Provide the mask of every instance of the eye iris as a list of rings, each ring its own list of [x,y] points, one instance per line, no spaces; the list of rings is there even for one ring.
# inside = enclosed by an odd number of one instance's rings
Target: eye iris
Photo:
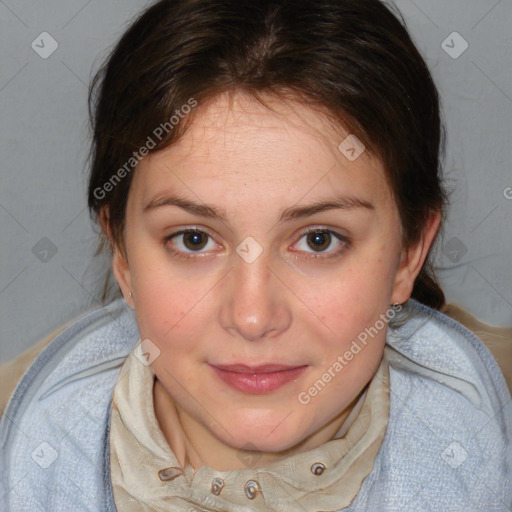
[[[195,250],[202,249],[206,245],[207,237],[203,233],[193,232],[189,232],[184,234],[184,242],[186,247],[191,250]]]
[[[307,239],[309,245],[315,250],[321,251],[326,249],[330,244],[331,238],[329,233],[323,232],[315,232],[313,233],[309,233]],[[311,242],[315,245],[313,246],[309,243]]]

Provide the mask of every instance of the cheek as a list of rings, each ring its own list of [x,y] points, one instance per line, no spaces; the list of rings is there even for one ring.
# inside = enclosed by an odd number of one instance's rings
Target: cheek
[[[173,329],[178,328],[180,320],[184,318],[189,309],[188,304],[193,301],[193,291],[176,272],[171,272],[171,268],[165,258],[165,252],[150,239],[133,230],[131,239],[127,238],[127,242],[130,258],[130,270],[135,299],[135,312],[141,337],[161,339]]]
[[[332,410],[333,402],[339,406],[347,403],[348,398],[355,396],[371,378],[378,367],[382,357],[387,329],[386,313],[389,308],[387,301],[387,291],[375,290],[372,285],[364,286],[360,279],[353,287],[347,282],[343,293],[331,294],[321,302],[323,313],[318,320],[312,319],[310,323],[310,338],[318,340],[314,373],[308,385],[314,387],[302,390],[309,394],[310,389],[316,405],[327,413]]]
[[[314,312],[318,322],[322,322],[335,335],[342,333],[345,340],[349,336],[356,336],[360,331],[374,323],[388,308],[393,282],[390,262],[383,259],[373,258],[365,262],[361,260],[348,262],[338,274],[330,277],[322,282],[318,282],[316,287],[311,286],[299,288],[298,297]]]
[[[143,339],[148,338],[158,345],[163,347],[170,340],[179,337],[190,336],[190,327],[187,323],[187,317],[194,316],[200,309],[200,303],[198,303],[199,291],[186,285],[182,279],[177,279],[144,262],[140,265],[134,265],[134,289],[136,290],[135,311],[140,334]]]

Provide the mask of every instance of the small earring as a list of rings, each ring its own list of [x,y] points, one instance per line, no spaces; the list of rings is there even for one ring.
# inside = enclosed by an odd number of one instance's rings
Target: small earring
[[[125,302],[130,309],[134,310],[135,308],[131,306],[128,302],[128,301],[125,300]],[[128,295],[129,295],[129,299],[133,299],[133,295],[131,291],[130,291]]]

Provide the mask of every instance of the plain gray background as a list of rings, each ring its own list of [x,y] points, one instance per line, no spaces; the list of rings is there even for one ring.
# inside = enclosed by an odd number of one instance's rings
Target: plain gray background
[[[0,362],[11,359],[81,312],[99,305],[105,258],[93,258],[98,241],[86,208],[86,163],[89,147],[87,95],[90,78],[135,14],[151,2],[139,0],[0,0],[0,113],[0,145],[2,168],[0,196],[0,223],[2,255],[0,265]],[[436,246],[436,261],[448,301],[456,302],[487,323],[512,327],[512,58],[512,0],[396,0],[415,42],[423,53],[441,93],[448,134],[445,174],[448,187],[455,190],[444,236]],[[41,57],[54,43],[42,32],[47,32],[59,46],[48,58]]]

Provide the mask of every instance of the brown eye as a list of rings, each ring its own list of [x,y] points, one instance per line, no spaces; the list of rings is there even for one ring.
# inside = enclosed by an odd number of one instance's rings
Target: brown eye
[[[208,250],[215,249],[216,245],[212,236],[202,230],[196,229],[186,229],[167,236],[163,239],[163,243],[173,254],[185,257],[195,258],[206,255]]]
[[[312,232],[307,235],[307,243],[313,250],[318,251],[323,251],[330,246],[331,242],[331,236],[329,232],[323,231],[316,232]]]
[[[303,258],[311,258],[315,261],[325,260],[339,257],[344,252],[351,247],[351,242],[348,237],[329,229],[318,227],[303,231],[298,241],[295,245],[294,252],[298,251],[304,255]]]
[[[200,250],[204,248],[208,240],[209,236],[205,233],[193,231],[183,232],[183,242],[186,248],[193,251]]]

